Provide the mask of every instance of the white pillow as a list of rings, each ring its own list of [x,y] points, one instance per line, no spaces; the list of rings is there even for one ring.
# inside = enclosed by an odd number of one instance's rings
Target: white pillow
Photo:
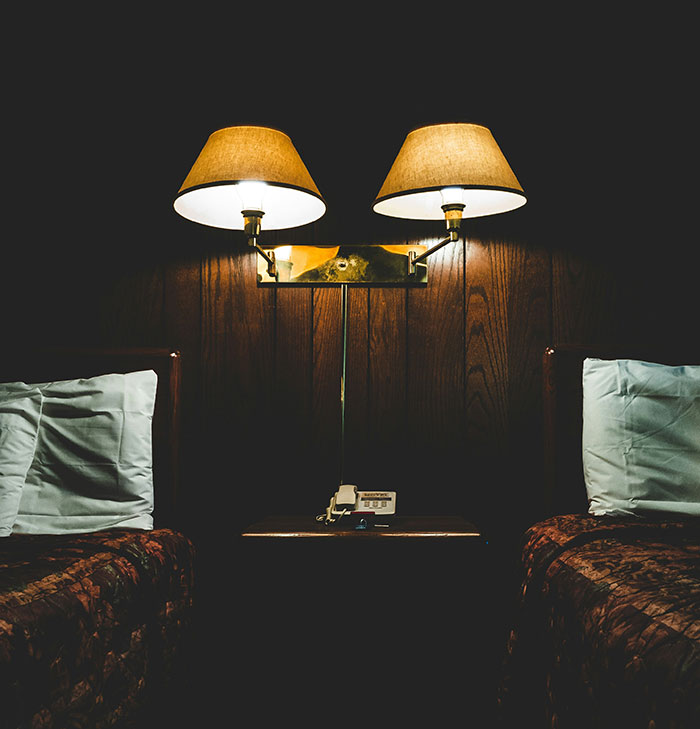
[[[583,468],[589,503],[589,512],[594,515],[630,515],[643,516],[656,514],[700,516],[700,365],[672,366],[635,360],[604,360],[587,358],[583,364]]]
[[[43,399],[39,389],[31,389],[26,392],[7,394],[0,394],[0,537],[9,536],[18,513],[23,484],[34,457]]]
[[[157,381],[156,373],[150,370],[123,374],[108,374],[92,378],[27,385],[23,383],[0,384],[0,393],[38,389],[43,396],[43,406],[34,458],[25,480],[13,533],[42,534],[78,533],[117,527],[153,529],[152,422]]]

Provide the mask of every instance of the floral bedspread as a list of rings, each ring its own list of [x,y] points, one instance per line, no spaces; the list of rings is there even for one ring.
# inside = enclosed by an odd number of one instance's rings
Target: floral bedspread
[[[0,714],[6,727],[111,727],[135,713],[144,704],[150,689],[167,681],[174,672],[191,617],[194,558],[193,544],[184,536],[172,530],[139,531],[122,529],[79,535],[43,536],[15,535],[0,540]]]
[[[522,555],[523,576],[515,623],[510,634],[499,697],[500,717],[502,727],[611,728],[650,729],[700,727],[700,520],[650,521],[581,515],[567,515],[550,518],[530,528],[525,534]]]

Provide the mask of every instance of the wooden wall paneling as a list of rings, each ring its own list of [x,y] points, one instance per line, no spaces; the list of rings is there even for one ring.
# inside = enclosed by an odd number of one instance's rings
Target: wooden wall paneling
[[[542,355],[551,338],[551,261],[549,253],[544,247],[507,241],[503,245],[508,259],[507,266],[510,271],[508,293],[508,374],[507,385],[508,416],[507,435],[509,468],[505,484],[508,507],[504,515],[503,524],[509,520],[517,523],[516,533],[542,509],[543,456],[542,447]]]
[[[306,465],[307,481],[306,495],[311,513],[322,513],[332,494],[337,490],[340,479],[339,459],[340,447],[340,388],[342,343],[341,338],[341,291],[339,287],[313,287],[313,337],[312,401],[311,415],[312,421],[311,442],[312,448],[311,461]]]
[[[181,351],[184,366],[199,364],[199,356],[201,345],[202,301],[202,258],[198,255],[179,258],[167,261],[164,268],[163,295],[164,340],[168,345]]]
[[[465,470],[473,497],[469,504],[475,519],[486,519],[502,501],[506,466],[508,430],[508,292],[510,274],[506,252],[503,245],[495,241],[467,237],[466,245],[465,282],[466,301],[465,316],[466,348],[466,426],[467,436]]]
[[[276,299],[275,316],[275,370],[274,374],[275,422],[269,424],[268,430],[274,433],[269,444],[274,447],[275,469],[284,483],[284,487],[278,490],[275,504],[269,504],[270,513],[310,513],[309,508],[320,508],[320,504],[311,505],[308,490],[309,480],[315,477],[313,464],[316,456],[312,418],[313,388],[313,288],[286,288],[282,287],[275,290]]]
[[[348,308],[345,416],[345,443],[344,482],[355,484],[362,490],[372,479],[371,473],[372,463],[368,458],[369,450],[369,372],[368,368],[369,344],[368,313],[369,309],[370,291],[368,287],[352,287],[348,288]]]
[[[273,290],[258,288],[256,284],[257,253],[239,248],[230,252],[213,253],[204,258],[202,269],[202,328],[201,357],[203,421],[202,426],[202,482],[199,488],[206,490],[201,500],[208,505],[207,524],[220,520],[228,528],[237,521],[242,528],[251,518],[264,514],[269,508],[272,490],[278,484],[268,467],[270,456],[268,443],[273,437],[273,355],[274,331]]]
[[[400,491],[407,482],[407,476],[411,468],[406,449],[412,447],[407,429],[406,412],[406,290],[402,288],[387,288],[378,287],[369,289],[368,326],[369,330],[368,369],[368,441],[367,455],[369,470],[366,475],[367,487],[373,489],[395,489]],[[406,498],[405,488],[402,496],[397,498]]]
[[[411,494],[407,507],[413,513],[461,513],[469,500],[470,485],[465,460],[466,432],[465,424],[464,245],[464,240],[443,247],[428,258],[428,287],[408,290],[407,373],[407,429],[404,457],[410,461]],[[434,245],[437,239],[428,243]]]
[[[200,440],[202,431],[201,384],[201,307],[202,303],[201,288],[202,264],[201,256],[190,254],[167,260],[164,271],[164,325],[165,331],[164,344],[180,351],[181,381],[180,406],[179,462],[181,473],[179,483],[181,512],[179,516],[184,523],[191,522],[193,516],[189,512],[189,504],[195,502],[200,483],[202,444]]]
[[[617,287],[614,272],[607,264],[603,254],[594,255],[564,248],[555,248],[552,253],[552,343],[603,344],[619,341],[619,337],[625,335],[620,329],[617,313]]]

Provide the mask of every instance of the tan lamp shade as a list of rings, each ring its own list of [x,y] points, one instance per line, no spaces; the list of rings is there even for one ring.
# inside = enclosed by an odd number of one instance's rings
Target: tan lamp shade
[[[182,216],[198,223],[219,228],[244,229],[243,209],[263,212],[262,227],[269,230],[295,227],[312,222],[325,214],[326,204],[288,135],[273,128],[258,126],[233,126],[217,130],[211,134],[183,183],[174,202],[174,208]]]
[[[465,205],[462,217],[476,217],[505,212],[526,204],[525,194],[489,129],[481,125],[468,123],[446,123],[419,127],[408,134],[373,204],[373,211],[392,217],[433,220],[444,219],[442,190],[446,188],[461,188],[461,196]]]

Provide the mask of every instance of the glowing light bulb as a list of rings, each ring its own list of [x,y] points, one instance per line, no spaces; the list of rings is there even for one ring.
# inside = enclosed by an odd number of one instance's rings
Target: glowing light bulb
[[[464,205],[465,201],[464,197],[465,189],[461,187],[451,186],[443,188],[440,190],[442,201],[442,205],[452,205],[457,204]]]
[[[466,190],[461,187],[450,186],[440,189],[442,201],[442,210],[444,211],[447,228],[450,235],[450,239],[457,240],[463,213],[465,206],[465,196]]]
[[[268,187],[265,182],[255,181],[243,181],[236,184],[235,189],[240,201],[242,211],[264,211],[264,202]]]

